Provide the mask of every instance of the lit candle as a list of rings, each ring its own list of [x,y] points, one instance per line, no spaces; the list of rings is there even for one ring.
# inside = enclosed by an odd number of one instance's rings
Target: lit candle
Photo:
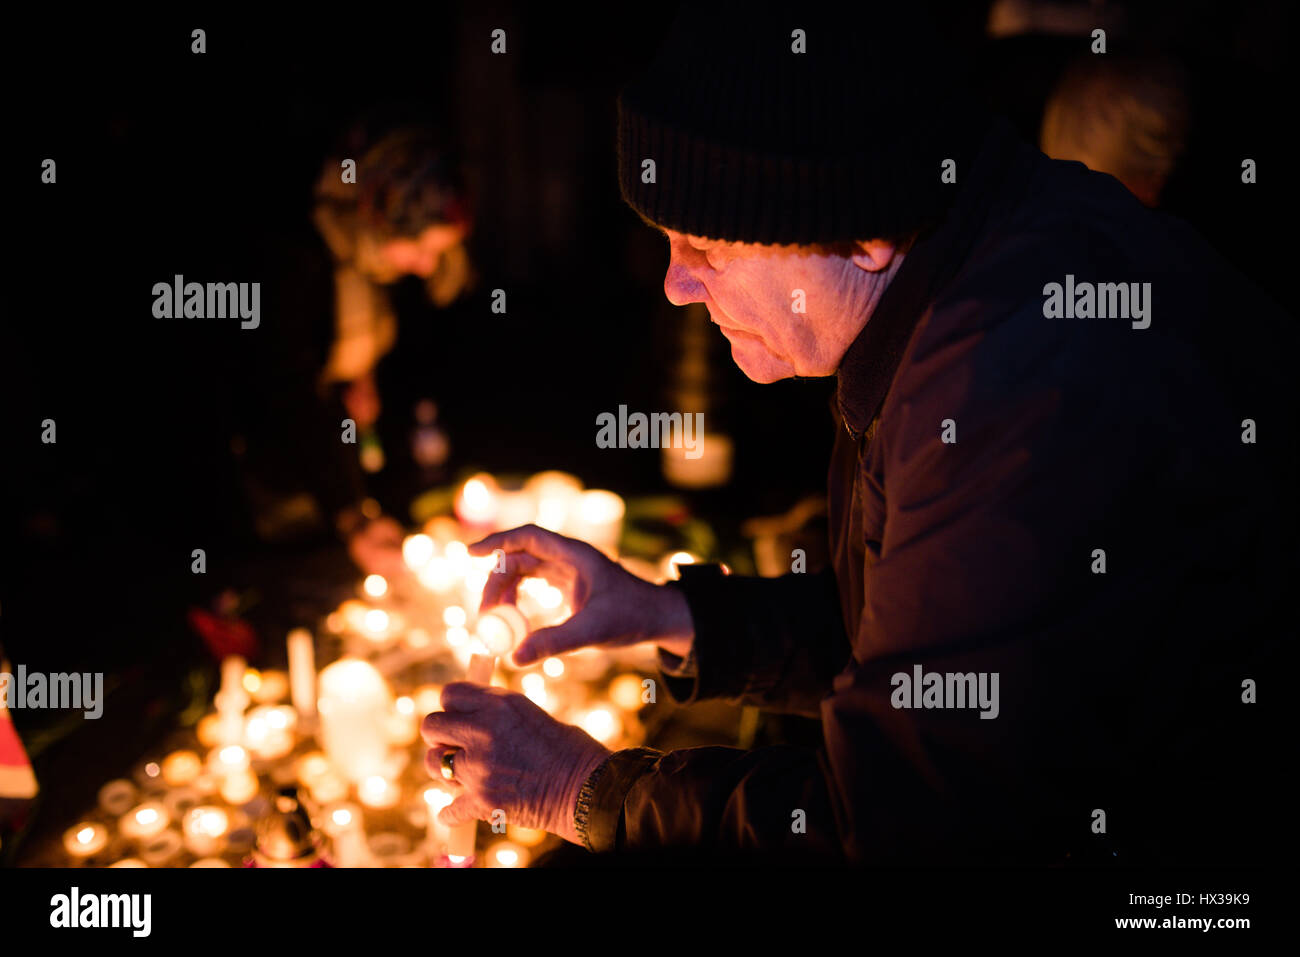
[[[170,821],[169,815],[164,805],[156,800],[139,805],[121,817],[119,821],[119,830],[122,835],[130,839],[144,841],[151,839],[166,829]]]
[[[447,842],[448,857],[454,866],[465,866],[473,860],[476,844],[477,820],[472,820],[451,828]],[[470,657],[465,681],[482,686],[490,685],[496,662],[496,654],[475,652]],[[508,631],[509,626],[503,619],[499,627]],[[513,646],[507,646],[506,653],[510,651]],[[498,626],[490,626],[493,630]]]
[[[332,768],[327,757],[322,752],[314,751],[301,756],[296,765],[296,777],[299,783],[310,790],[319,779],[332,772]]]
[[[438,819],[439,812],[452,803],[455,795],[435,784],[424,788],[423,797],[427,808],[426,837],[429,847],[428,851],[430,858],[436,857],[446,846],[451,830]]]
[[[257,689],[250,692],[255,703],[262,704],[277,704],[290,694],[289,680],[284,671],[276,670],[265,670],[260,673],[260,678]]]
[[[348,783],[342,776],[331,770],[316,780],[309,790],[314,800],[323,804],[341,800],[348,792]]]
[[[535,475],[525,483],[525,490],[533,494],[536,500],[536,525],[559,533],[565,529],[582,489],[582,482],[570,474],[556,471],[545,471]]]
[[[200,806],[191,809],[184,817],[182,828],[185,847],[192,853],[200,857],[207,857],[219,852],[224,845],[229,828],[229,817],[225,811],[216,806]]]
[[[426,684],[418,687],[413,694],[417,715],[420,717],[441,709],[441,687],[433,684]]]
[[[242,745],[233,744],[213,749],[208,756],[208,767],[221,778],[234,773],[248,769],[250,765],[249,752]]]
[[[101,851],[108,844],[108,830],[101,824],[89,822],[82,822],[65,831],[63,837],[63,845],[68,854],[75,859],[83,860]]]
[[[616,706],[624,711],[634,712],[640,709],[643,703],[644,680],[640,675],[632,674],[623,674],[614,679],[609,688],[609,694],[612,701]]]
[[[196,729],[196,734],[199,742],[206,747],[213,747],[221,743],[221,735],[222,727],[220,714],[207,714],[199,720]]]
[[[455,498],[454,511],[463,524],[477,530],[489,530],[494,527],[500,508],[500,496],[497,484],[491,475],[480,473],[467,480]]]
[[[403,542],[402,549],[403,557],[408,567],[417,572],[428,564],[435,554],[435,544],[432,538],[424,534],[416,534],[407,537]]]
[[[387,721],[393,707],[391,693],[381,674],[366,661],[344,658],[328,666],[320,675],[320,699],[317,705],[320,713],[322,743],[334,766],[350,781],[359,782],[382,771],[388,753]]]
[[[589,735],[604,744],[611,745],[619,738],[623,730],[622,720],[612,707],[605,705],[596,705],[580,717],[579,724]]]
[[[587,490],[581,493],[577,503],[577,513],[570,522],[572,536],[582,539],[610,555],[615,555],[622,530],[625,507],[622,499],[613,492],[605,490]]]
[[[366,867],[369,857],[365,838],[364,823],[359,806],[338,800],[325,807],[321,828],[332,841],[334,865],[341,868]]]
[[[285,756],[293,750],[294,742],[291,730],[292,726],[286,712],[296,720],[296,712],[270,705],[263,705],[252,709],[248,714],[245,726],[244,742],[248,749],[259,758],[265,760],[272,760]]]
[[[188,750],[179,750],[171,753],[164,758],[161,768],[164,781],[171,787],[178,787],[191,785],[202,771],[202,761],[195,752]]]
[[[512,824],[507,827],[507,835],[513,842],[530,847],[535,846],[543,842],[548,835],[547,831],[540,829],[526,828]]]
[[[381,598],[388,592],[388,582],[382,575],[376,574],[371,574],[366,576],[363,581],[362,588],[365,594],[373,598]]]
[[[486,856],[487,866],[491,868],[519,868],[526,867],[531,859],[531,855],[527,848],[509,841],[499,841],[489,847]]]
[[[397,746],[405,746],[413,743],[419,737],[419,725],[421,716],[417,714],[415,701],[412,697],[403,696],[396,699],[393,713],[389,716],[389,742]]]
[[[375,809],[386,809],[396,806],[400,798],[400,790],[398,786],[381,775],[376,775],[367,776],[358,786],[358,797],[362,804]]]
[[[527,634],[527,624],[523,616],[515,606],[506,604],[498,606],[480,616],[476,628],[476,634],[490,655],[500,657],[508,655],[513,649]]]
[[[316,679],[314,645],[312,634],[305,629],[299,628],[290,632],[288,636],[288,651],[291,697],[294,708],[304,721],[310,721],[314,719],[316,711]]]

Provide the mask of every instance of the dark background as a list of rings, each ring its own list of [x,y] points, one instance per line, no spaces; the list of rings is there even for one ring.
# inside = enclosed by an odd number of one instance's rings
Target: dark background
[[[237,321],[154,320],[151,287],[180,273],[196,281],[275,281],[276,251],[307,231],[312,185],[328,148],[349,121],[379,106],[421,115],[460,141],[477,203],[471,250],[482,279],[479,296],[452,321],[431,312],[410,283],[395,292],[403,325],[425,322],[420,390],[437,400],[453,445],[452,471],[565,469],[626,495],[666,490],[656,451],[599,451],[593,439],[599,411],[676,409],[668,392],[681,316],[661,294],[667,244],[620,202],[615,175],[614,94],[653,50],[673,6],[628,14],[548,5],[466,3],[245,16],[160,14],[142,20],[32,13],[12,28],[6,168],[9,266],[0,368],[3,379],[3,576],[0,580],[0,637],[12,660],[37,671],[106,671],[129,704],[110,709],[130,722],[77,733],[143,743],[169,717],[170,681],[204,653],[184,614],[259,562],[322,562],[321,581],[351,575],[342,556],[259,548],[251,534],[229,441],[266,374],[266,349],[278,317],[264,311],[261,330],[242,331]],[[1295,210],[1289,144],[1296,90],[1288,4],[1179,2],[1133,6],[1128,36],[1111,36],[1111,50],[1151,43],[1180,57],[1192,76],[1193,136],[1164,204],[1294,312]],[[826,411],[831,379],[753,385],[731,364],[724,339],[714,331],[709,374],[714,419],[738,442],[735,476],[726,489],[686,496],[694,508],[732,536],[743,517],[783,511],[821,488],[832,426]],[[1036,37],[986,42],[982,35],[987,3],[952,3],[942,22],[971,68],[973,89],[1035,141],[1043,100],[1070,57],[1087,53],[1087,38]],[[97,748],[78,742],[35,749],[43,781],[88,796],[104,777],[84,764]],[[24,735],[49,732],[50,715],[20,711],[14,719]],[[508,315],[490,314],[485,290],[507,290]],[[1259,185],[1239,184],[1243,156],[1259,161]],[[190,575],[190,550],[208,549],[208,576]],[[509,54],[491,56],[489,33],[506,28]],[[1246,317],[1224,316],[1224,336],[1248,335]],[[40,184],[40,162],[57,159],[58,185]],[[190,30],[207,29],[207,54],[190,53]],[[58,444],[40,443],[40,421],[57,420]]]

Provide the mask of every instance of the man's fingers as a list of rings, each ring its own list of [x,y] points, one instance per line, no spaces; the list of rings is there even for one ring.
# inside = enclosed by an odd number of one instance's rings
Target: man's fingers
[[[421,734],[427,744],[431,746],[446,745],[454,747],[463,747],[480,738],[480,732],[469,713],[460,708],[460,710],[432,712],[424,717],[421,726]],[[443,704],[446,705],[447,691],[457,686],[449,685],[443,690]]]
[[[527,636],[514,651],[513,658],[516,665],[527,665],[544,658],[602,642],[608,637],[597,629],[593,617],[584,612],[580,612],[561,624],[538,629]]]
[[[482,819],[479,812],[478,803],[473,797],[467,794],[462,794],[439,812],[438,820],[445,825],[454,827],[461,824]]]
[[[439,780],[446,780],[442,764],[443,757],[446,753],[459,751],[460,749],[438,745],[429,748],[425,755],[425,765],[427,773],[432,777]]]
[[[468,546],[470,554],[482,557],[500,548],[508,553],[525,552],[542,559],[572,561],[580,543],[532,524],[496,533]]]

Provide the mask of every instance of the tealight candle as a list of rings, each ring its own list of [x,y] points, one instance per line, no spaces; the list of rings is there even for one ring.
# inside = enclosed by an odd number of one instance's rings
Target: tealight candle
[[[164,758],[161,767],[163,779],[171,787],[190,786],[202,771],[202,761],[194,751],[186,750],[179,750],[171,753]]]
[[[103,825],[91,822],[83,822],[65,830],[63,837],[63,845],[67,853],[75,859],[85,859],[104,849],[108,842],[108,831]]]
[[[138,792],[136,787],[131,781],[124,779],[115,779],[102,786],[98,793],[98,806],[107,814],[117,817],[122,816],[136,804]]]
[[[219,776],[224,776],[245,770],[250,767],[249,751],[239,744],[230,744],[211,750],[208,756],[208,767]]]
[[[232,805],[242,805],[252,800],[259,793],[259,784],[257,775],[247,768],[227,774],[220,784],[219,793],[222,799]]]
[[[200,857],[208,857],[218,852],[225,843],[225,839],[229,829],[229,817],[225,811],[216,806],[200,806],[191,809],[184,818],[182,827],[185,847],[192,853]]]
[[[311,633],[305,629],[300,628],[290,631],[287,641],[290,674],[289,679],[292,704],[300,717],[306,722],[314,719],[316,711],[316,680],[314,642]]]
[[[180,852],[183,843],[181,837],[175,830],[168,829],[160,832],[144,843],[140,851],[140,858],[151,867],[158,867],[167,864]]]
[[[318,705],[321,721],[321,741],[333,764],[344,777],[356,783],[380,772],[388,752],[387,721],[393,707],[391,693],[382,675],[371,665],[359,659],[345,658],[330,664],[320,675],[320,698]]]
[[[200,804],[203,796],[196,788],[190,787],[173,788],[163,796],[162,800],[170,818],[174,820],[182,819],[192,808]]]
[[[146,841],[158,835],[166,829],[171,819],[165,807],[161,802],[151,801],[139,805],[122,816],[119,821],[119,830],[122,835],[133,840]]]
[[[486,865],[491,868],[519,868],[526,867],[531,859],[531,855],[527,848],[509,841],[500,841],[490,846],[486,854]]]

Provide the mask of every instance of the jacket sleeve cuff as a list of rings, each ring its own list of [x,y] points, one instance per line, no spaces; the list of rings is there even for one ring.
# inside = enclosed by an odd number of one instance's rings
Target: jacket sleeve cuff
[[[662,677],[672,697],[682,705],[712,698],[734,698],[744,693],[751,651],[745,644],[743,631],[732,606],[731,582],[718,565],[683,565],[679,567],[680,580],[668,583],[683,593],[691,613],[695,633],[690,654],[685,661],[660,653]]]
[[[662,756],[661,752],[646,748],[633,748],[615,752],[593,771],[581,789],[575,810],[574,820],[577,833],[588,850],[598,854],[617,850],[623,827],[624,803],[628,793],[639,778],[651,770]]]

